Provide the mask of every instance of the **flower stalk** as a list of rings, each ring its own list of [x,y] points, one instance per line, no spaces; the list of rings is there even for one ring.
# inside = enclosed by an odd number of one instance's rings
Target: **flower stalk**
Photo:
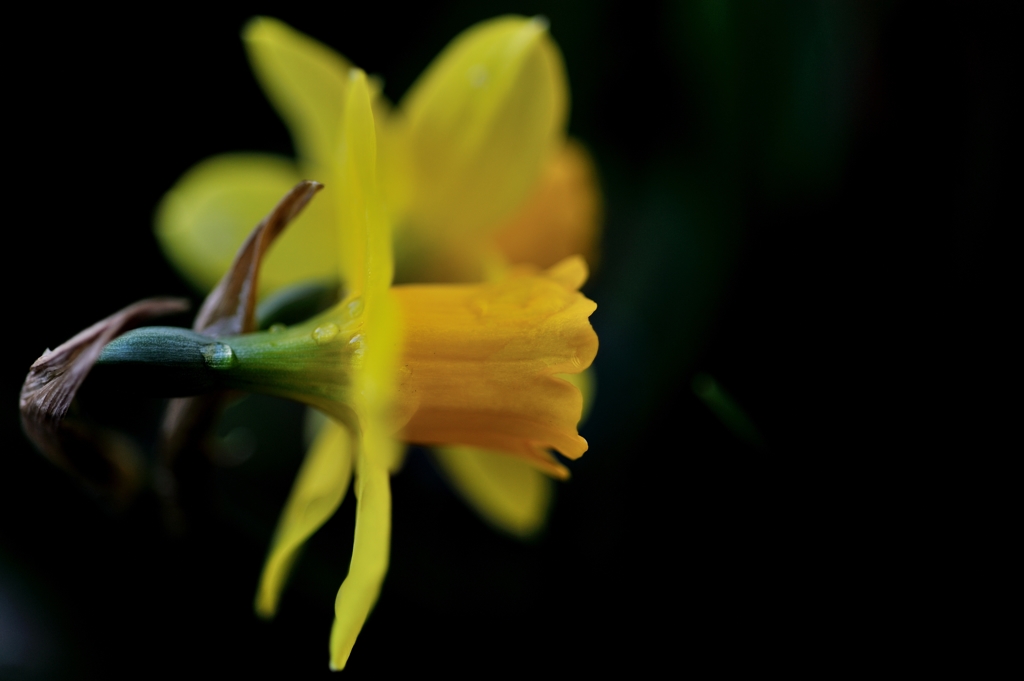
[[[360,360],[363,348],[357,304],[338,307],[307,322],[290,327],[225,338],[216,338],[185,329],[172,327],[146,327],[125,334],[106,345],[97,362],[92,382],[108,389],[157,397],[186,397],[227,390],[263,393],[300,401],[316,407],[347,424],[352,423],[351,411],[348,407],[354,367]]]

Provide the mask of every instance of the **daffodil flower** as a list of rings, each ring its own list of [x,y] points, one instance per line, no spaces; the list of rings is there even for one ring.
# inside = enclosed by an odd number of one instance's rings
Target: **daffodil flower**
[[[381,98],[378,87],[336,53],[272,19],[254,19],[244,33],[252,64],[266,92],[292,130],[299,161],[254,154],[217,156],[193,168],[168,194],[157,213],[158,234],[169,256],[193,283],[206,289],[218,280],[252,223],[303,175],[322,181],[327,189],[278,241],[262,268],[261,292],[312,279],[343,280],[346,298],[325,314],[288,330],[233,338],[222,371],[232,386],[297,398],[333,416],[311,447],[280,520],[257,591],[256,611],[272,616],[297,549],[338,508],[354,472],[358,509],[352,565],[338,596],[331,646],[332,667],[341,669],[378,593],[387,565],[390,508],[388,475],[401,464],[400,440],[435,446],[437,459],[456,488],[488,520],[511,533],[528,534],[540,526],[550,491],[545,474],[564,478],[568,471],[548,452],[552,448],[573,459],[587,448],[576,432],[584,398],[566,379],[581,376],[596,354],[597,340],[587,320],[595,305],[577,292],[588,274],[582,254],[591,256],[599,205],[592,166],[583,148],[565,139],[567,91],[561,58],[542,20],[504,17],[474,26],[453,41],[394,110]],[[474,284],[391,286],[395,253],[401,280],[487,282]],[[509,269],[516,262],[549,267]]]
[[[582,254],[592,265],[596,258],[595,240],[601,211],[593,165],[584,147],[565,137],[568,95],[561,57],[542,20],[508,16],[477,24],[456,38],[429,67],[396,108],[377,95],[373,101],[381,162],[378,169],[389,218],[394,226],[398,281],[470,281],[498,277],[513,263],[550,267],[569,255]],[[246,28],[243,35],[256,76],[291,131],[299,158],[295,161],[265,154],[228,154],[210,158],[189,171],[165,197],[157,214],[157,232],[168,255],[189,280],[204,290],[216,283],[250,228],[301,177],[317,178],[329,187],[337,183],[333,158],[338,146],[336,122],[343,107],[348,61],[327,47],[273,19],[256,18]],[[522,537],[536,532],[545,519],[552,491],[549,479],[517,461],[463,448],[435,448],[434,456],[457,491],[492,525]],[[278,242],[265,261],[260,286],[263,294],[309,279],[336,278],[338,208],[326,201],[312,204]],[[590,397],[592,378],[586,372],[567,376]]]

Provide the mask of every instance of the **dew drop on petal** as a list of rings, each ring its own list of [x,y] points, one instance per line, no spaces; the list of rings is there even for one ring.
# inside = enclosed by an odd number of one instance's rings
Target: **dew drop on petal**
[[[355,334],[349,341],[354,357],[361,357],[364,351],[363,334]]]
[[[362,297],[357,297],[348,303],[347,308],[351,318],[355,319],[362,315],[365,306]]]
[[[339,334],[340,330],[336,324],[332,323],[328,323],[316,327],[312,333],[312,338],[319,346],[330,342]]]

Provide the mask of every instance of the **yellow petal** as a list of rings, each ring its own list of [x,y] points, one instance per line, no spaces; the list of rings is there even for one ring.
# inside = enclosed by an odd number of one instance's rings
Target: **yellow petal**
[[[339,253],[343,277],[351,294],[364,297],[364,303],[369,306],[371,302],[369,298],[384,296],[392,280],[393,274],[390,225],[382,202],[383,198],[378,185],[376,131],[370,91],[365,73],[358,69],[352,69],[349,74],[347,102],[339,122],[339,142],[336,164],[339,187],[333,194],[339,217]]]
[[[433,450],[434,457],[452,486],[481,517],[499,529],[519,537],[529,537],[542,527],[546,519],[553,493],[553,481],[526,462],[506,454],[466,447],[440,447]]]
[[[413,180],[406,142],[406,128],[390,103],[382,93],[382,85],[379,79],[373,76],[368,76],[368,84],[373,110],[377,148],[377,170],[380,181],[380,189],[383,193],[389,216],[396,219],[405,214],[413,189]]]
[[[335,616],[330,639],[330,666],[332,670],[339,670],[345,667],[357,636],[376,602],[388,567],[391,518],[389,471],[379,466],[367,465],[358,468],[355,489],[358,502],[353,552],[348,575],[338,591],[335,606]]]
[[[389,217],[384,208],[377,170],[376,126],[368,81],[363,71],[354,68],[350,74],[349,90],[342,125],[339,177],[341,189],[339,211],[341,217],[340,240],[343,274],[351,289],[346,305],[365,308],[365,320],[363,329],[365,350],[361,370],[356,373],[356,409],[363,424],[364,438],[377,429],[389,436],[394,430],[391,411],[398,357],[401,347],[401,328],[396,304],[389,290],[393,276],[393,260]],[[390,469],[397,465],[396,447],[383,443],[368,450],[384,457],[376,463]]]
[[[208,159],[191,168],[163,198],[156,212],[156,234],[165,252],[173,263],[192,284],[204,291],[213,287],[230,265],[239,247],[255,226],[301,178],[293,163],[277,156],[258,154],[227,154]],[[317,278],[333,281],[337,276],[334,227],[329,207],[325,202],[314,200],[277,240],[265,259],[260,276],[260,291],[264,293],[301,281]]]
[[[489,232],[528,196],[546,161],[564,135],[568,104],[568,93],[563,62],[544,20],[507,16],[477,24],[453,40],[414,85],[401,105],[407,126],[406,139],[416,189],[409,206],[409,221],[435,239],[443,239],[449,244]]]
[[[400,451],[392,437],[393,427],[391,409],[397,352],[401,349],[396,306],[388,290],[393,272],[389,223],[382,203],[376,168],[376,138],[371,98],[364,72],[354,69],[350,75],[346,106],[341,122],[339,163],[340,193],[340,240],[343,275],[352,290],[345,305],[364,309],[364,353],[355,373],[355,407],[362,431],[360,448],[356,456],[357,519],[352,558],[348,575],[338,593],[330,642],[330,668],[343,669],[358,635],[377,599],[388,567],[391,514],[389,472],[400,459]]]
[[[576,290],[586,276],[586,265],[576,256],[541,274],[519,274],[501,282],[475,285],[431,285],[397,286],[392,289],[401,308],[405,334],[399,379],[398,408],[406,422],[402,432],[406,441],[432,445],[459,444],[517,454],[553,476],[566,477],[568,472],[547,453],[549,447],[572,459],[581,456],[588,446],[575,430],[583,407],[580,390],[554,375],[584,371],[597,353],[597,337],[587,319],[597,306]]]
[[[265,17],[255,17],[243,29],[243,37],[253,69],[263,89],[292,133],[296,149],[305,168],[329,166],[333,161],[332,156],[338,149],[338,124],[342,116],[350,64],[342,56],[320,43],[277,20]],[[328,178],[308,178],[322,181],[329,187]]]
[[[497,248],[511,264],[527,263],[542,267],[548,267],[571,255],[582,254],[593,267],[595,261],[602,209],[595,167],[589,153],[578,143],[570,140],[548,160],[540,180],[530,196],[512,217],[499,228],[494,237]]]
[[[394,472],[400,467],[403,452],[393,438],[399,426],[396,422],[394,405],[404,329],[397,302],[388,290],[367,308],[365,332],[367,340],[362,369],[356,372],[356,386],[361,398],[360,415],[365,431],[364,438],[380,437],[377,443],[369,450],[379,457],[376,463]]]
[[[271,617],[275,614],[281,593],[299,549],[305,541],[331,517],[340,505],[350,482],[352,470],[350,437],[345,428],[328,419],[322,426],[300,469],[289,498],[282,512],[260,580],[255,605],[257,613],[263,617]]]

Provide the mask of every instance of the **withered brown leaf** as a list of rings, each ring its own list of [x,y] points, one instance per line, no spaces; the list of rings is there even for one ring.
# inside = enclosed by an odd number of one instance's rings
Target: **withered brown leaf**
[[[131,494],[127,489],[137,485],[132,479],[137,477],[128,440],[86,423],[65,421],[73,399],[107,343],[112,339],[154,317],[185,311],[189,306],[188,300],[171,298],[153,298],[137,302],[90,326],[53,350],[48,350],[31,365],[20,394],[20,410],[23,429],[38,449],[54,463],[75,475],[94,491],[120,497]]]

